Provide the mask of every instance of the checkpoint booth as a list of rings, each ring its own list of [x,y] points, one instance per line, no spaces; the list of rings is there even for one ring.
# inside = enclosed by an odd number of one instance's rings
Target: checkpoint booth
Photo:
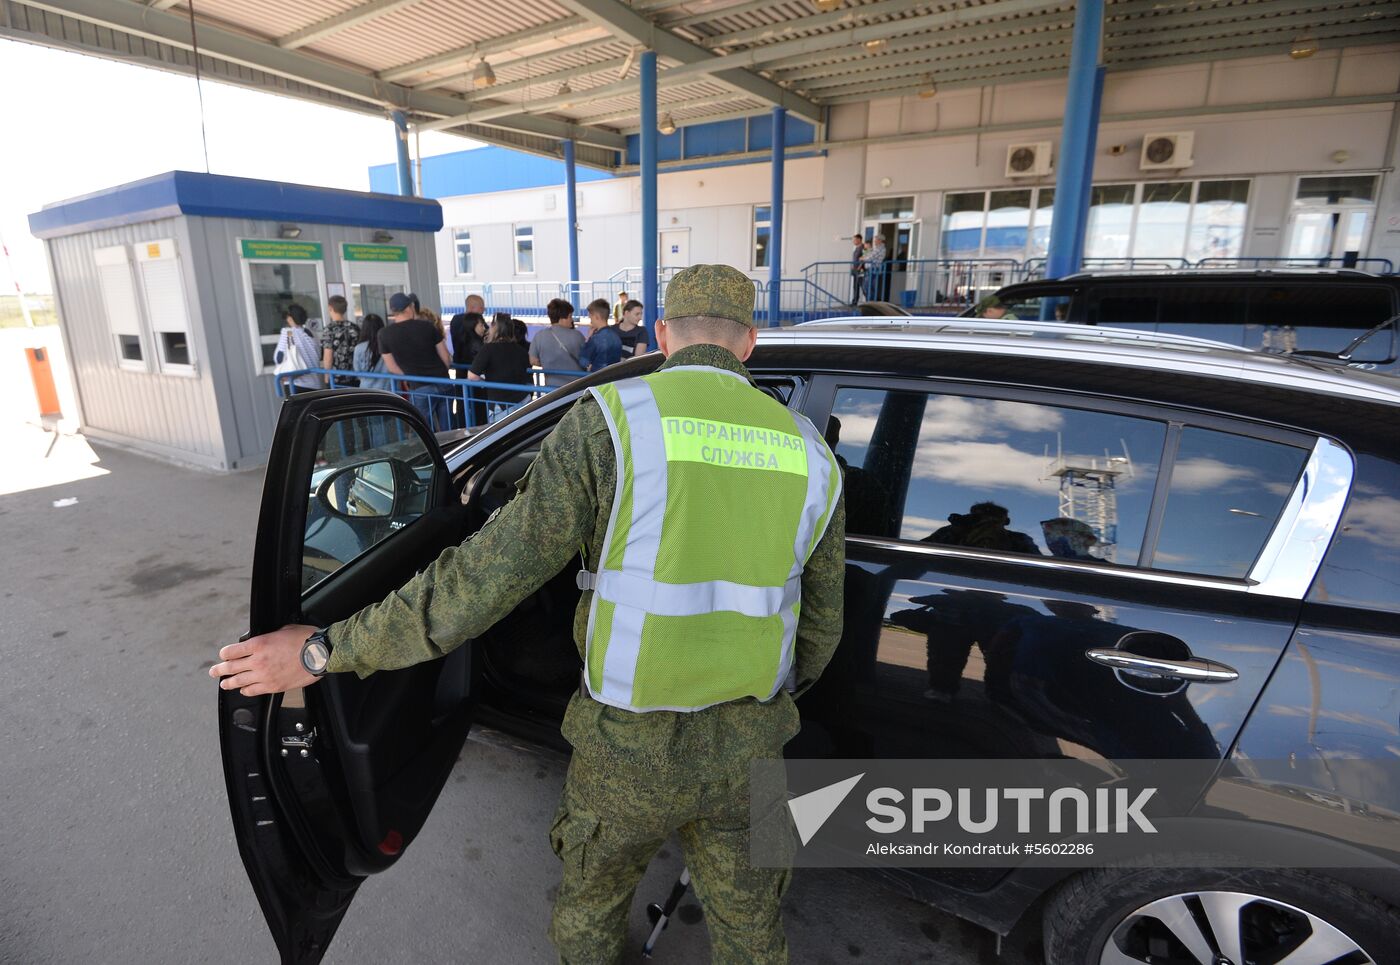
[[[46,206],[29,218],[31,233],[45,241],[59,319],[77,396],[82,431],[92,438],[133,448],[177,462],[217,470],[241,469],[264,463],[278,415],[272,356],[290,304],[305,308],[314,335],[324,323],[328,296],[346,296],[351,318],[383,313],[393,292],[416,292],[425,308],[439,309],[435,235],[442,225],[441,207],[432,200],[177,171]]]

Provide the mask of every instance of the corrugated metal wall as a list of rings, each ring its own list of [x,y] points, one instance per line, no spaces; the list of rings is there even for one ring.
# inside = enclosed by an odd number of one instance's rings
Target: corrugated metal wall
[[[192,217],[181,217],[48,240],[48,248],[84,424],[97,435],[134,445],[172,459],[222,470],[255,466],[266,460],[276,423],[279,402],[271,375],[262,375],[253,348],[253,320],[243,280],[239,239],[276,239],[279,225],[272,222]],[[185,377],[120,369],[98,286],[93,250],[103,247],[172,238],[177,240],[190,320],[192,345],[198,361],[196,375]],[[433,234],[395,230],[393,243],[408,247],[411,286],[426,307],[438,310],[438,278]],[[327,285],[345,282],[341,243],[370,243],[375,229],[303,224],[299,241],[321,242],[325,252],[324,274]]]
[[[185,218],[173,218],[50,239],[47,243],[74,381],[77,387],[84,425],[95,434],[148,449],[169,458],[219,469],[232,468],[227,461],[217,411],[214,382],[210,376],[209,358],[197,306],[190,304],[190,337],[197,363],[194,374],[186,376],[120,369],[103,302],[93,252],[102,247],[176,238],[186,299],[198,286],[194,269],[201,253],[192,249]],[[148,357],[154,357],[157,348],[148,341],[144,347]]]

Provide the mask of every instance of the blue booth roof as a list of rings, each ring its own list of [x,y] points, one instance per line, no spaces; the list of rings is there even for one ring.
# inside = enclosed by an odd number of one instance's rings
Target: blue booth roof
[[[59,237],[104,228],[140,223],[182,215],[339,225],[435,232],[443,226],[441,206],[433,200],[182,171],[174,171],[49,205],[28,217],[32,235],[41,238]]]

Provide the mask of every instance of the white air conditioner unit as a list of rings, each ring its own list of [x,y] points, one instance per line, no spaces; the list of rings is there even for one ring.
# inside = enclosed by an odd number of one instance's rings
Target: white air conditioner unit
[[[1052,142],[1030,142],[1008,145],[1005,176],[1009,178],[1040,177],[1052,173]]]
[[[1194,137],[1194,132],[1171,132],[1167,133],[1150,133],[1144,136],[1139,166],[1142,170],[1183,169],[1191,166],[1193,162],[1192,156]]]

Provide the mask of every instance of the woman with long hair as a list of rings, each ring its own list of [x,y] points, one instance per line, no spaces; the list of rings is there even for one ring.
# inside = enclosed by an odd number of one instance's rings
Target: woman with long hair
[[[371,373],[387,373],[387,367],[382,357],[379,344],[379,336],[385,325],[384,319],[380,315],[372,313],[364,317],[360,326],[360,338],[354,348],[353,362],[354,370]],[[359,386],[363,388],[392,391],[392,379],[362,378]]]
[[[469,380],[530,386],[528,352],[516,340],[514,321],[510,317],[499,313],[492,323],[485,342],[477,354],[469,370]],[[502,418],[520,402],[528,397],[528,392],[486,387],[484,391],[488,411],[487,422],[494,422]]]
[[[273,356],[275,365],[281,366],[295,355],[298,368],[317,368],[322,354],[316,340],[306,328],[308,314],[302,306],[292,303],[285,308],[283,314],[284,327],[281,332]],[[319,389],[325,387],[322,375],[308,373],[294,377],[289,388],[292,394]]]

